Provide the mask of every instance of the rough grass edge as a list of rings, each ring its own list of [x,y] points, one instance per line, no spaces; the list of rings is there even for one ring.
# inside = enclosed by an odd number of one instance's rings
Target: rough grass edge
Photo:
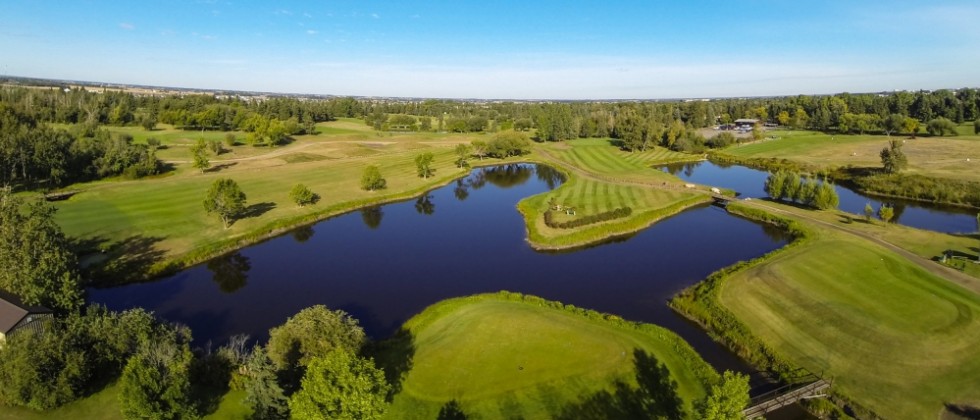
[[[714,340],[724,345],[741,358],[757,369],[775,373],[783,382],[792,383],[799,379],[793,375],[801,368],[777,353],[773,348],[754,335],[746,325],[717,301],[722,284],[734,275],[765,262],[790,250],[809,243],[814,236],[813,232],[798,222],[738,203],[730,203],[727,207],[727,211],[734,215],[776,226],[785,230],[793,238],[787,245],[756,258],[746,261],[742,261],[714,272],[704,280],[683,290],[669,301],[668,305],[678,313],[702,326]],[[879,415],[836,389],[831,389],[830,398],[842,413],[859,418],[881,419]],[[813,405],[822,409],[827,410],[825,405]]]

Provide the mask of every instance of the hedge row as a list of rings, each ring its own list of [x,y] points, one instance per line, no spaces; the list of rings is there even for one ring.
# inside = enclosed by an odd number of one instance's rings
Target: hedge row
[[[570,229],[603,222],[619,218],[629,217],[632,213],[632,208],[628,207],[623,207],[608,211],[586,216],[565,222],[558,222],[554,220],[554,214],[552,210],[547,210],[544,214],[544,221],[547,226],[551,228],[562,229]]]

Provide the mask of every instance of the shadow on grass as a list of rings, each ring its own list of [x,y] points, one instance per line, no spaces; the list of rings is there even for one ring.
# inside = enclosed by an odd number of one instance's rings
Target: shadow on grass
[[[259,217],[268,212],[276,208],[276,204],[272,202],[261,202],[248,206],[243,213],[241,218],[250,218]]]
[[[237,162],[231,162],[227,163],[224,163],[213,166],[204,171],[206,172],[219,172],[225,169],[227,169],[237,165]]]
[[[468,416],[463,411],[458,401],[454,399],[442,406],[437,416],[437,420],[467,420]]]
[[[388,396],[389,401],[401,391],[403,382],[408,373],[412,369],[414,356],[416,349],[414,342],[414,336],[409,330],[401,329],[388,339],[369,344],[364,350],[365,355],[374,359],[376,365],[383,370],[387,381],[391,385],[391,390]]]
[[[222,398],[230,389],[229,384],[232,372],[232,364],[225,358],[215,353],[207,352],[196,357],[191,367],[191,400],[197,408],[197,413],[210,414],[217,410]]]
[[[145,276],[153,266],[162,260],[165,253],[156,246],[164,238],[135,235],[119,242],[111,243],[103,237],[90,238],[73,241],[73,247],[80,252],[83,267],[82,271],[89,284],[96,287],[104,287],[145,280]]]
[[[975,420],[980,420],[980,407],[977,407],[963,404],[945,403],[944,404],[946,411],[959,418]]]
[[[615,381],[612,391],[603,390],[584,397],[581,401],[564,407],[556,417],[558,419],[601,419],[684,418],[683,402],[677,392],[677,384],[671,377],[669,370],[655,356],[640,349],[634,349],[633,353],[637,386],[634,386],[621,381]]]

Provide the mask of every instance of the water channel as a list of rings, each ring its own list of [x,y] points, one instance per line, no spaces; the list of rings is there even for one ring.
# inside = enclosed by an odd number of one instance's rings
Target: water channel
[[[350,312],[373,338],[390,336],[403,322],[427,306],[445,298],[503,290],[521,292],[667,327],[684,337],[707,361],[719,369],[748,370],[747,366],[665,305],[670,297],[722,267],[761,255],[787,243],[779,231],[733,216],[714,206],[699,207],[662,221],[634,235],[597,246],[564,253],[541,253],[528,247],[523,218],[514,207],[519,200],[557,187],[563,181],[553,169],[532,165],[511,165],[474,170],[471,176],[412,200],[348,213],[244,249],[156,282],[90,290],[90,299],[117,310],[143,306],[165,319],[191,326],[197,344],[222,343],[231,335],[244,333],[263,341],[269,329],[302,309],[317,304]]]
[[[840,199],[838,209],[863,216],[865,205],[869,202],[876,211],[884,201],[895,208],[893,222],[917,228],[949,233],[967,233],[977,231],[976,209],[940,205],[899,199],[885,198],[864,195],[836,184],[836,189]],[[740,198],[761,198],[768,197],[763,188],[769,172],[738,165],[729,165],[708,161],[673,164],[660,167],[664,171],[691,182],[730,189],[738,192]]]

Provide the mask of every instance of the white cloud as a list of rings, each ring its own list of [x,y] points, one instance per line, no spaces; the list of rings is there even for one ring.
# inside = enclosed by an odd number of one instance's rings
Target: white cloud
[[[134,30],[136,26],[130,23],[119,23],[119,27],[122,29],[127,30]]]
[[[315,35],[319,33],[317,32],[319,31],[310,29],[306,31],[306,34],[311,35]]]
[[[376,13],[372,13],[370,16],[375,19],[379,19],[381,17]]]

